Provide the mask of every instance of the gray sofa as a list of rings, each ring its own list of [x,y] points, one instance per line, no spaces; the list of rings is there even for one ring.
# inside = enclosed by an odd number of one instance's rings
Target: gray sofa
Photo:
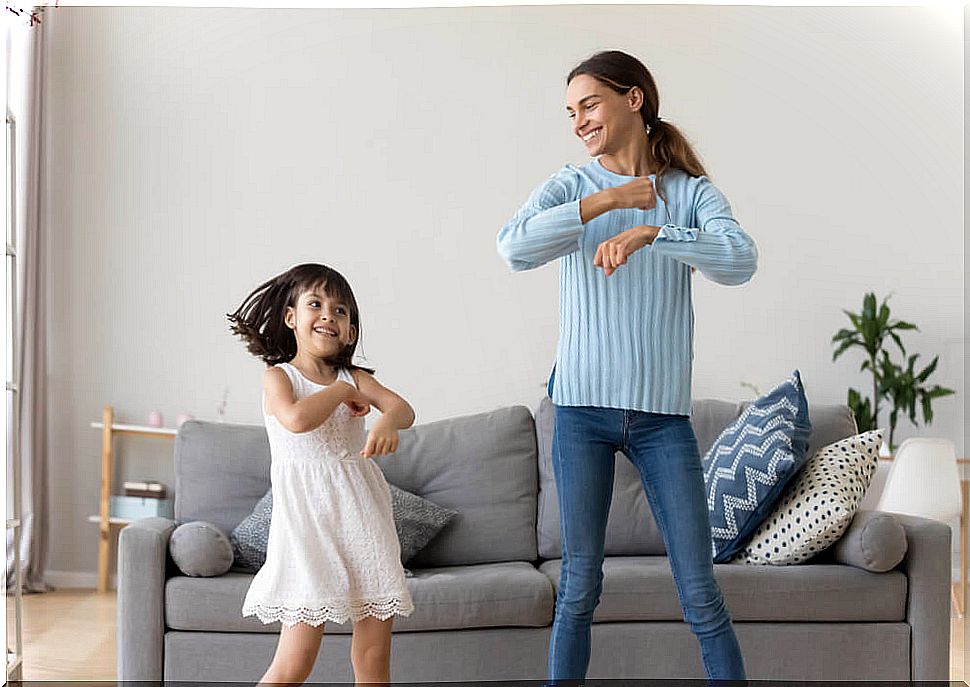
[[[461,513],[407,565],[415,572],[408,582],[417,609],[411,617],[394,621],[392,679],[402,682],[543,679],[560,565],[558,509],[550,459],[552,405],[544,398],[534,415],[522,405],[418,426],[402,433],[398,453],[378,460],[390,482]],[[718,564],[714,570],[735,624],[750,679],[793,680],[949,680],[950,527],[940,522],[898,515],[909,543],[905,559],[893,570],[879,574],[837,562],[825,553],[805,564],[785,567]],[[184,577],[172,563],[167,546],[176,521],[152,518],[135,522],[121,531],[118,567],[118,679],[127,680],[256,681],[272,658],[279,628],[239,614],[251,575],[235,572],[212,578]],[[663,544],[633,467],[619,455],[609,522],[602,598],[594,617],[590,678],[705,678],[697,643],[683,619]],[[205,520],[228,532],[247,515],[269,486],[269,448],[263,427],[192,421],[183,424],[176,441],[176,520]],[[311,682],[352,682],[349,657],[351,627],[328,624]],[[699,399],[692,418],[702,455],[745,404]],[[844,406],[812,406],[810,451],[856,433],[851,414]]]

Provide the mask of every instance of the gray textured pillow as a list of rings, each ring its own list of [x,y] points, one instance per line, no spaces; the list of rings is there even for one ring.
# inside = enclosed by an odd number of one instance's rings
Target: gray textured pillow
[[[221,575],[229,570],[233,562],[233,549],[226,535],[215,525],[202,521],[193,521],[179,525],[173,532],[169,541],[169,550],[171,557],[183,574],[198,577],[209,577]]]
[[[904,528],[892,514],[880,511],[860,510],[855,515],[845,534],[832,546],[832,556],[835,561],[875,572],[885,572],[893,569],[903,560],[909,546]]]
[[[442,507],[428,500],[389,484],[392,500],[392,509],[395,526],[400,544],[402,565],[407,562],[430,542],[459,512]],[[230,536],[237,566],[245,570],[254,571],[259,569],[265,561],[269,529],[272,513],[272,491],[270,488],[255,506],[252,513],[235,528]]]
[[[428,500],[390,484],[393,515],[401,550],[402,564],[407,562],[430,542],[459,512],[442,507]]]
[[[271,487],[254,507],[252,512],[232,530],[229,537],[234,555],[236,567],[253,572],[261,568],[265,560],[273,503]]]

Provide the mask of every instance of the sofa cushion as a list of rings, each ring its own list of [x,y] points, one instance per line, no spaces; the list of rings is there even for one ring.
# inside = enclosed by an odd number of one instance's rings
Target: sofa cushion
[[[876,622],[904,620],[907,595],[907,578],[902,572],[872,573],[847,565],[745,566],[716,564],[713,570],[733,620],[739,622],[767,621],[772,622]],[[601,601],[594,613],[594,622],[684,620],[667,556],[634,556],[630,557],[606,557],[603,567],[604,577]],[[561,563],[558,559],[544,562],[539,568],[558,589]]]
[[[228,534],[248,515],[270,485],[270,450],[265,428],[260,425],[247,425],[193,420],[184,422],[179,429],[175,444],[175,519],[180,522],[199,520],[210,522]]]
[[[736,420],[752,403],[751,401],[733,402],[714,399],[698,399],[693,402],[691,422],[697,438],[700,455],[705,456],[715,441],[726,426]],[[850,408],[843,404],[812,404],[809,398],[809,414],[812,424],[807,453],[812,455],[821,448],[842,439],[858,433],[854,416]]]
[[[207,577],[221,575],[230,569],[234,558],[232,546],[224,533],[217,526],[201,521],[194,521],[179,525],[173,532],[169,540],[169,552],[172,560],[184,575]]]
[[[777,504],[787,485],[807,460],[808,439],[811,427],[808,414],[808,404],[797,369],[790,378],[775,387],[744,410],[737,420],[726,427],[702,460],[713,544],[713,558],[715,562],[726,562],[742,547]]]
[[[905,530],[893,514],[879,511],[861,510],[856,512],[846,532],[831,549],[833,561],[875,572],[884,572],[895,568],[904,558],[908,548],[908,542]]]
[[[720,435],[726,426],[735,421],[751,402],[736,402],[713,399],[694,400],[692,406],[691,425],[694,430],[698,445],[699,454],[703,456],[707,454],[714,442]]]
[[[608,517],[605,547],[606,555],[663,554],[665,550],[662,537],[642,488],[638,471],[624,455],[618,452],[615,457],[613,496]],[[539,557],[546,559],[560,558],[561,552],[560,517],[551,453],[555,406],[547,396],[541,400],[536,410],[536,431],[538,443],[539,479],[537,538]]]
[[[731,563],[748,564],[792,565],[803,562],[817,555],[839,540],[848,527],[867,489],[878,462],[878,452],[882,442],[883,430],[876,430],[841,440],[823,448],[810,458],[785,490],[775,508],[758,528],[752,537],[732,559]]]
[[[231,531],[229,538],[233,548],[235,562],[233,567],[240,570],[254,572],[260,569],[265,562],[268,539],[272,516],[272,489],[270,488],[257,503],[250,514]]]
[[[545,627],[551,623],[554,604],[553,588],[548,578],[526,561],[418,569],[406,580],[416,608],[408,618],[395,617],[394,631],[440,630],[462,628],[501,627]],[[242,618],[240,609],[252,579],[250,574],[231,572],[220,577],[210,578],[172,577],[167,580],[165,592],[165,619],[167,628],[182,630],[228,632],[279,632],[280,623],[263,624],[253,617]],[[326,623],[326,633],[350,633],[353,623],[342,624]]]
[[[402,564],[406,563],[432,539],[457,515],[457,511],[443,508],[428,500],[389,484],[392,500],[392,514],[400,546]],[[249,515],[231,532],[230,539],[236,562],[235,568],[244,572],[254,572],[260,569],[265,562],[273,507],[272,489],[268,489]]]
[[[415,426],[400,433],[400,446],[394,454],[375,459],[392,484],[459,513],[438,535],[408,563],[415,568],[509,561],[530,561],[536,559],[536,517],[537,489],[535,429],[533,419],[527,407],[517,406]]]
[[[436,536],[446,525],[458,515],[457,511],[441,507],[433,502],[390,484],[393,515],[401,550],[401,561],[405,565]]]
[[[613,499],[608,519],[605,551],[607,555],[659,555],[665,553],[663,540],[643,492],[637,472],[625,457],[617,453]],[[553,559],[561,556],[559,510],[551,459],[551,446],[554,423],[554,405],[548,397],[543,397],[535,409],[539,465],[539,483],[537,537],[539,557]],[[697,438],[700,455],[704,456],[726,426],[737,419],[751,403],[698,398],[693,402],[691,422]],[[845,405],[810,404],[809,409],[812,420],[812,432],[809,438],[809,452],[857,433],[852,411]]]
[[[537,488],[535,426],[528,408],[518,406],[416,426],[400,432],[399,449],[393,454],[375,459],[391,483],[451,510],[460,514],[424,549],[409,564],[417,567],[536,560],[536,512]],[[178,433],[175,452],[176,482],[175,510],[178,521],[207,520],[229,533],[248,515],[270,487],[270,450],[264,426],[187,420]]]

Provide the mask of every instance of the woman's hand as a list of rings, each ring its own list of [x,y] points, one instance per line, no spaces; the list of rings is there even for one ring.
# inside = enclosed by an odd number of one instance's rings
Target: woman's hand
[[[611,203],[614,209],[633,208],[648,210],[656,207],[656,192],[652,181],[646,177],[639,177],[625,184],[607,189],[611,196]]]
[[[386,455],[397,450],[399,441],[398,431],[391,422],[386,421],[387,416],[383,416],[375,422],[370,431],[364,448],[360,455],[364,457],[373,457]]]
[[[626,263],[630,255],[647,245],[651,244],[659,233],[660,227],[648,225],[639,225],[623,232],[599,244],[593,262],[594,266],[603,268],[606,277],[610,276],[620,266]]]

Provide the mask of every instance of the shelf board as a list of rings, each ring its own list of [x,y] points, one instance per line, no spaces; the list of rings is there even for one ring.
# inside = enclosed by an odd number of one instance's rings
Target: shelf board
[[[9,530],[19,527],[21,523],[19,519],[16,518],[12,519],[6,519],[6,529]]]
[[[119,434],[125,434],[146,435],[164,437],[175,437],[178,431],[176,428],[162,427],[155,427],[144,425],[140,425],[117,423],[112,423],[111,428],[111,432]],[[91,422],[90,427],[97,429],[103,429],[104,426],[102,422]]]
[[[116,517],[109,517],[109,526],[124,526],[134,522],[134,520]],[[101,520],[100,515],[91,515],[86,519],[90,522],[99,524]]]

